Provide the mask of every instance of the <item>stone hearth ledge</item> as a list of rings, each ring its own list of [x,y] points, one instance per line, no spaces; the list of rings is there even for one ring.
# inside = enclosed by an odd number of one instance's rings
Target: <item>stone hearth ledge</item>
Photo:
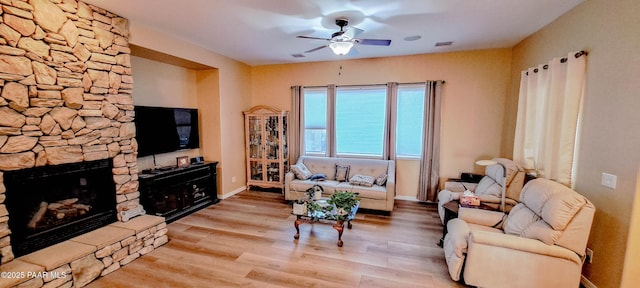
[[[144,215],[132,219],[127,222],[116,222],[71,239],[20,257],[9,263],[0,266],[0,272],[24,272],[24,278],[0,278],[0,287],[13,287],[24,283],[31,287],[40,287],[46,283],[48,287],[82,287],[99,277],[110,273],[118,269],[122,266],[168,242],[166,223],[163,217]],[[37,278],[32,276],[39,272],[58,272],[60,276],[63,271],[67,277],[53,278],[49,277]]]

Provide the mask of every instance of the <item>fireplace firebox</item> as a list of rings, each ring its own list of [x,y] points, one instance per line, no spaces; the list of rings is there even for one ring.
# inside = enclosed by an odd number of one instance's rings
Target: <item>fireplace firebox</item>
[[[18,257],[69,239],[117,221],[116,213],[115,184],[113,180],[112,159],[101,160],[51,166],[46,166],[14,171],[8,171],[4,173],[4,181],[6,188],[6,203],[9,214],[9,227],[11,231],[11,243],[14,255]]]

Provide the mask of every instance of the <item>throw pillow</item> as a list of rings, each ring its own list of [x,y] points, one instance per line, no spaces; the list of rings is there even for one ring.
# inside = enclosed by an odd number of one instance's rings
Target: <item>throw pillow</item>
[[[388,176],[388,175],[384,173],[380,175],[375,179],[375,184],[379,186],[384,186],[387,180]]]
[[[339,164],[335,164],[335,177],[336,181],[343,182],[347,181],[349,176],[350,165]]]
[[[369,187],[373,186],[375,179],[371,176],[361,175],[357,174],[355,175],[349,179],[349,184],[354,185]]]
[[[315,181],[322,181],[326,180],[327,175],[320,173],[316,174],[313,174],[310,178],[310,180]]]
[[[296,178],[303,180],[307,180],[308,179],[313,175],[303,163],[297,163],[299,164],[291,165],[290,170],[295,174]]]

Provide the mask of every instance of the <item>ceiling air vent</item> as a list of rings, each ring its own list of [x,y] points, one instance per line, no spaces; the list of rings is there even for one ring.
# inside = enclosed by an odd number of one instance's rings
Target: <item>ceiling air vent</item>
[[[302,58],[307,57],[301,53],[296,53],[298,54],[291,54],[292,57],[297,58]]]
[[[447,41],[445,42],[437,42],[435,45],[435,47],[448,46],[452,45],[453,41]]]

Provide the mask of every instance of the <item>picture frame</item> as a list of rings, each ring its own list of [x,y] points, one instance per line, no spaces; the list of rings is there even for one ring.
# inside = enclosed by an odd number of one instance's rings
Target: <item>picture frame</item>
[[[189,156],[179,156],[181,157],[176,157],[177,163],[177,167],[182,168],[180,167],[185,167],[190,165],[189,158]]]

